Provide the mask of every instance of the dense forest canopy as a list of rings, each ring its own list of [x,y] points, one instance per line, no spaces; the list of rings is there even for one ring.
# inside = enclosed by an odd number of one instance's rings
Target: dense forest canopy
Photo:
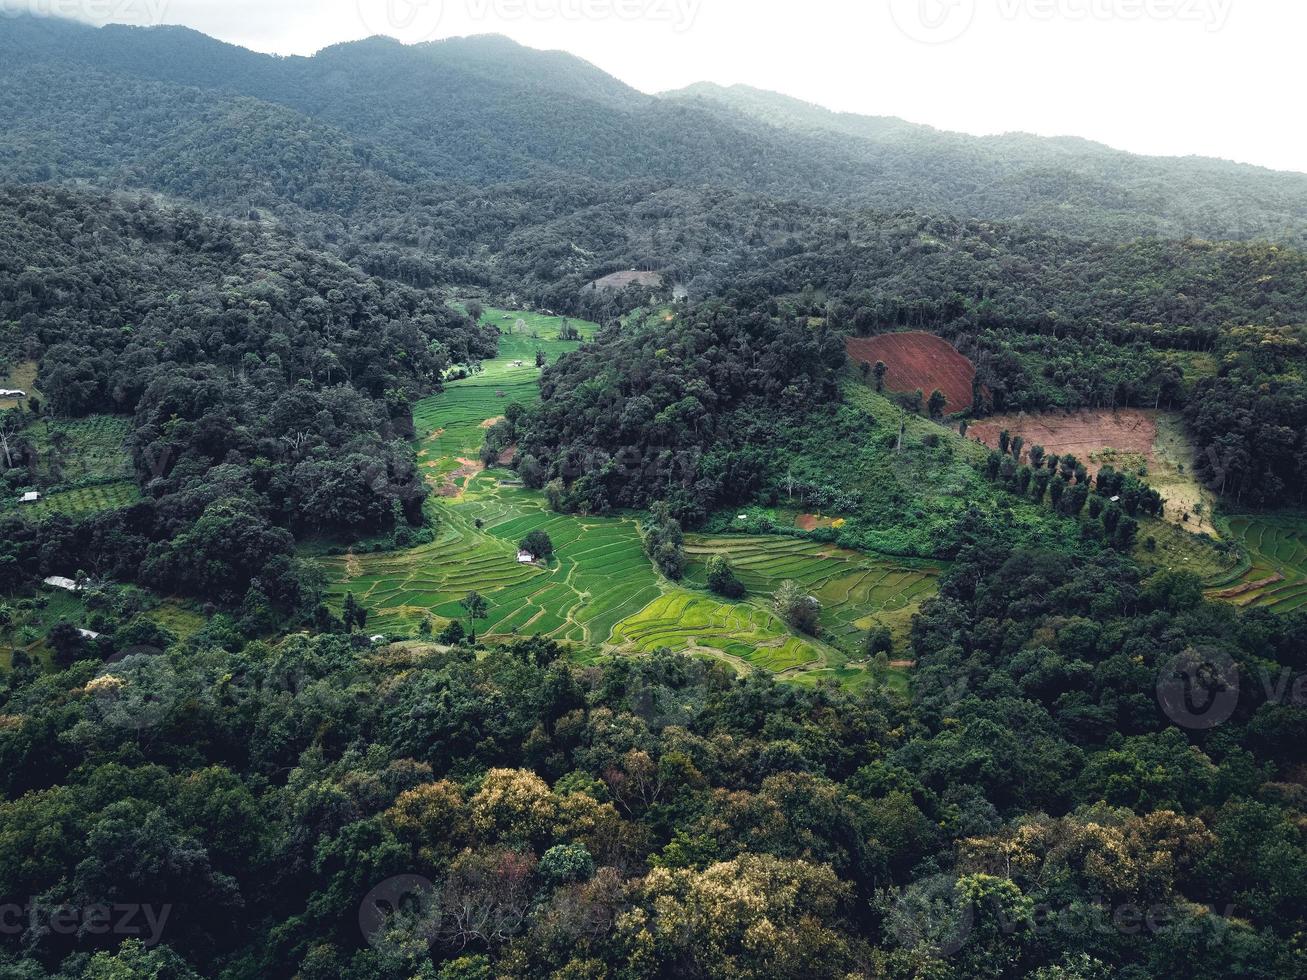
[[[22,979],[412,980],[866,977],[874,980],[1289,978],[1307,976],[1306,609],[1238,609],[1253,587],[1279,587],[1283,572],[1221,590],[1183,570],[1204,544],[1247,580],[1265,573],[1237,548],[1167,524],[1145,465],[1100,468],[1004,432],[993,450],[966,436],[988,414],[1167,409],[1201,479],[1224,507],[1303,505],[1307,483],[1307,178],[1214,161],[1142,159],[1076,140],[961,137],[894,120],[839,115],[762,91],[704,86],[648,97],[573,57],[483,36],[408,47],[378,37],[295,59],[261,56],[179,28],[135,29],[0,17],[0,375],[29,387],[0,413],[0,633],[34,632],[0,672],[0,975]],[[631,596],[598,596],[576,577],[574,538],[604,523],[600,576],[638,562],[652,595],[723,603],[732,654],[712,656],[686,612],[667,626],[693,655],[550,639],[558,592],[571,589],[588,624]],[[951,405],[942,391],[884,391],[885,365],[850,361],[847,339],[920,330],[948,339],[976,368],[971,405]],[[837,647],[821,605],[863,589],[873,559],[925,589],[890,622],[858,610]],[[441,417],[484,444],[437,453],[419,401],[457,391],[477,410]],[[474,571],[521,589],[487,640],[489,600],[466,584],[437,616],[436,575],[472,583]],[[416,564],[384,600],[421,619],[411,632],[377,624],[380,586],[360,559]],[[840,656],[823,670],[763,669],[747,656],[803,642]],[[783,552],[784,580],[760,590],[756,559],[708,549],[711,534]],[[66,513],[41,494],[104,490],[108,504]],[[658,273],[625,290],[586,289],[605,275]],[[460,548],[499,521],[504,536],[489,555]],[[807,561],[847,563],[827,580],[796,580]],[[104,456],[75,477],[63,463],[89,445]],[[741,636],[758,620],[777,630],[752,651]],[[1168,531],[1184,558],[1149,555]],[[472,497],[464,516],[437,495]]]
[[[49,546],[29,572],[104,571],[209,597],[239,598],[264,563],[290,552],[290,533],[389,529],[398,520],[418,522],[426,490],[405,440],[412,435],[411,400],[439,388],[446,368],[493,353],[495,339],[433,294],[365,276],[332,257],[310,251],[278,231],[151,203],[71,191],[15,188],[0,192],[0,318],[10,350],[40,356],[39,386],[46,412],[63,418],[106,412],[133,416],[129,445],[146,499],[113,536],[73,531],[78,545]],[[199,534],[226,540],[228,554],[196,568],[189,552]],[[22,465],[5,473],[11,487],[24,485]],[[14,532],[9,545],[20,548],[25,535]]]
[[[6,110],[24,121],[4,134],[0,157],[9,175],[40,179],[76,177],[90,156],[118,179],[143,179],[104,153],[105,146],[134,157],[162,141],[179,150],[197,132],[185,123],[199,113],[239,109],[252,115],[288,110],[307,134],[330,127],[365,149],[364,170],[390,172],[399,164],[427,177],[481,184],[550,177],[666,180],[679,186],[747,189],[791,199],[1016,221],[1119,241],[1149,235],[1222,239],[1266,238],[1302,244],[1307,233],[1307,177],[1208,160],[1148,160],[1080,141],[1009,137],[977,140],[904,124],[834,116],[762,92],[749,96],[703,88],[662,98],[644,96],[576,58],[524,48],[500,37],[464,38],[406,47],[382,38],[335,46],[310,58],[261,56],[180,28],[87,28],[62,21],[7,18],[0,35]],[[183,108],[171,125],[158,104],[138,114],[132,92]]]

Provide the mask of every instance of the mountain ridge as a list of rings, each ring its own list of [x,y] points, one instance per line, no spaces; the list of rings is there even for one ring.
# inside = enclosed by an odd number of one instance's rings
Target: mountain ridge
[[[95,178],[92,162],[115,157],[114,130],[140,130],[131,106],[149,83],[151,103],[185,103],[201,91],[207,100],[254,99],[271,106],[283,129],[307,128],[353,155],[398,160],[403,180],[491,184],[534,179],[649,180],[685,187],[742,190],[813,203],[1030,223],[1055,232],[1118,240],[1146,237],[1263,240],[1307,244],[1307,176],[1205,158],[1146,158],[1074,137],[969,137],[895,119],[840,113],[761,89],[703,83],[659,96],[645,95],[572,54],[526,48],[501,35],[481,35],[408,46],[382,36],[338,44],[306,57],[259,54],[182,27],[100,27],[23,17],[0,23],[0,77],[9,93],[1,117],[11,131],[0,137],[0,178],[32,180],[19,165],[27,141],[59,145],[46,179]],[[194,127],[180,120],[148,134],[171,170],[194,151],[175,136]],[[88,114],[78,79],[89,72],[98,77],[100,111]],[[274,173],[296,168],[281,150],[271,149],[263,166]],[[21,135],[11,125],[18,115],[25,120]]]

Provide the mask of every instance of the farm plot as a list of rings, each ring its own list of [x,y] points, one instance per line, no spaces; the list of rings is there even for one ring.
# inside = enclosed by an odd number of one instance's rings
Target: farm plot
[[[1250,563],[1236,573],[1214,581],[1208,595],[1246,608],[1263,607],[1279,612],[1287,612],[1307,607],[1307,517],[1268,516],[1236,516],[1229,520],[1230,534],[1246,551]]]
[[[661,647],[719,656],[749,667],[759,667],[777,673],[824,663],[823,653],[816,644],[791,634],[770,610],[748,603],[725,603],[709,597],[677,590],[662,596],[635,615],[617,624],[613,632],[613,644],[648,653]]]
[[[34,480],[32,487],[44,495],[38,503],[22,505],[22,513],[35,519],[55,513],[78,517],[130,505],[142,499],[133,480],[133,466],[124,445],[130,430],[130,421],[120,416],[94,415],[75,420],[36,419],[25,428],[23,436],[35,450],[36,462],[32,469]],[[3,508],[18,507],[17,500],[5,500]],[[73,485],[71,489],[57,489]]]
[[[778,537],[692,537],[687,538],[688,581],[705,583],[707,560],[714,555],[724,555],[749,593],[771,595],[784,580],[794,580],[822,604],[822,627],[831,640],[847,650],[859,650],[862,634],[877,625],[889,626],[898,636],[904,637],[911,619],[923,600],[936,592],[940,568],[935,564],[898,559],[880,558],[818,542]]]
[[[53,652],[47,642],[48,633],[59,621],[65,621],[75,626],[102,632],[107,629],[98,612],[89,605],[86,594],[77,594],[57,589],[43,589],[34,596],[0,597],[0,603],[8,612],[8,625],[0,627],[0,668],[9,669],[12,665],[14,652],[20,650],[47,667],[51,665]],[[188,605],[175,600],[150,598],[140,616],[169,630],[180,639],[185,639],[202,629],[207,619]]]
[[[430,484],[443,496],[456,496],[481,467],[478,458],[487,422],[500,418],[510,403],[529,405],[539,400],[539,369],[536,365],[537,351],[550,362],[579,346],[579,342],[557,340],[563,320],[530,313],[514,313],[493,309],[485,311],[482,322],[510,332],[500,337],[498,356],[469,376],[447,382],[445,393],[422,400],[414,408],[414,422],[419,433],[423,433],[417,456]],[[599,327],[586,321],[570,321],[584,339],[592,337]]]
[[[430,614],[446,620],[465,616],[458,602],[471,590],[484,594],[490,607],[487,619],[476,624],[485,635],[541,634],[580,643],[603,644],[617,623],[661,595],[660,581],[644,555],[635,520],[563,516],[549,512],[540,494],[506,484],[515,482],[510,472],[482,472],[477,459],[487,422],[499,417],[508,403],[530,404],[539,398],[535,351],[540,348],[550,359],[578,346],[577,342],[556,340],[561,319],[488,310],[484,321],[507,329],[510,319],[517,332],[501,338],[499,356],[469,377],[448,383],[445,392],[421,402],[413,413],[419,430],[428,433],[420,442],[419,460],[445,497],[438,506],[442,530],[436,542],[406,552],[328,559],[323,562],[336,600],[352,591],[372,612],[371,624],[381,631],[405,632]],[[555,545],[556,555],[547,566],[519,564],[516,542],[536,528],[546,531]],[[597,326],[577,321],[582,336],[591,336]]]
[[[976,374],[975,366],[952,345],[938,336],[922,332],[884,334],[868,338],[848,338],[845,343],[849,356],[856,362],[874,365],[879,360],[886,365],[885,387],[891,391],[909,393],[920,390],[927,399],[936,388],[946,396],[946,413],[962,412],[973,406],[973,385]]]
[[[42,398],[41,393],[35,389],[35,384],[38,372],[38,363],[34,361],[24,361],[14,364],[0,379],[0,389],[23,391],[30,398]],[[5,410],[17,408],[21,399],[14,397],[0,398],[0,410]]]
[[[1116,410],[1087,410],[1071,414],[1061,412],[994,416],[972,423],[968,432],[991,448],[998,448],[1002,431],[1024,438],[1026,448],[1022,459],[1027,462],[1028,448],[1039,444],[1050,454],[1076,456],[1094,476],[1104,466],[1110,465],[1120,470],[1135,470],[1142,466],[1151,467],[1156,460],[1154,448],[1158,435],[1157,413],[1132,409]]]
[[[500,640],[519,635],[544,635],[590,647],[643,652],[663,646],[722,659],[741,669],[756,665],[776,672],[843,667],[846,658],[825,644],[796,635],[769,610],[765,596],[743,603],[724,603],[700,591],[676,587],[660,577],[645,556],[636,519],[559,515],[548,509],[542,495],[519,486],[512,472],[466,467],[466,461],[476,459],[487,421],[499,417],[510,400],[528,403],[539,397],[534,357],[521,333],[503,340],[500,355],[480,372],[449,384],[444,392],[421,403],[414,411],[418,426],[430,434],[419,440],[421,463],[456,487],[434,503],[440,527],[436,542],[401,552],[348,555],[320,559],[333,605],[338,608],[350,592],[369,610],[368,630],[388,635],[407,634],[427,618],[467,621],[459,600],[475,590],[487,599],[488,615],[477,623],[479,634]],[[764,557],[774,548],[776,569],[796,557],[830,565],[829,574],[813,573],[806,578],[830,594],[832,630],[847,618],[850,633],[857,618],[910,605],[913,586],[907,579],[895,586],[890,569],[872,574],[873,561],[850,552],[824,557],[803,554],[804,542],[772,536],[751,541],[750,555]],[[533,530],[544,530],[556,547],[548,563],[520,564],[516,544]],[[783,579],[765,569],[747,578],[759,592],[772,589]],[[858,568],[855,556],[869,566]]]
[[[1120,409],[993,416],[973,423],[968,432],[990,448],[999,448],[1001,432],[1024,438],[1023,460],[1028,462],[1029,447],[1040,445],[1050,454],[1075,456],[1094,477],[1106,465],[1123,472],[1141,474],[1166,500],[1165,519],[1186,529],[1217,537],[1217,531],[1210,521],[1217,499],[1195,479],[1193,452],[1178,417],[1171,413],[1136,409]]]
[[[48,494],[36,503],[21,505],[21,513],[32,518],[41,518],[55,513],[73,517],[81,517],[96,513],[130,506],[140,501],[142,496],[135,484],[129,481],[115,482]]]

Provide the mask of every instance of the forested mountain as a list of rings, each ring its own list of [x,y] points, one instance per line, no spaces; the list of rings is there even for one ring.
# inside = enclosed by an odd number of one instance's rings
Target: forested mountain
[[[439,388],[446,367],[492,354],[496,342],[437,296],[362,275],[337,259],[307,250],[282,233],[187,211],[63,189],[0,190],[0,314],[6,353],[30,352],[41,357],[37,383],[47,412],[64,417],[110,412],[133,416],[130,446],[146,500],[127,514],[109,514],[80,525],[53,520],[34,531],[12,517],[5,522],[11,574],[21,566],[26,576],[79,568],[233,602],[259,577],[264,590],[291,605],[312,595],[289,562],[293,532],[385,529],[418,520],[426,491],[405,438],[412,436],[411,400]],[[22,465],[7,471],[8,486],[24,485]],[[22,435],[10,440],[20,461],[25,455]],[[206,562],[189,560],[195,548],[209,553]]]
[[[9,407],[0,416],[0,778],[0,978],[19,980],[678,980],[688,978],[879,980],[1295,980],[1307,975],[1307,704],[1307,527],[1298,515],[1266,515],[1258,554],[1163,523],[1145,457],[1121,454],[1097,472],[1004,430],[992,454],[966,433],[993,411],[1061,419],[1083,408],[1167,408],[1178,453],[1226,507],[1307,504],[1307,178],[1212,161],[1143,159],[1077,140],[962,137],[894,120],[841,115],[758,90],[705,86],[649,97],[572,57],[486,36],[408,47],[378,37],[295,59],[258,55],[180,28],[134,29],[0,16],[0,368]],[[972,397],[881,389],[885,365],[850,361],[848,342],[903,331],[964,363]],[[96,430],[124,496],[81,508],[53,498],[102,488],[54,475]],[[585,288],[598,277],[635,270],[662,274],[623,291]],[[1272,594],[1278,611],[1240,606]]]
[[[8,126],[0,151],[2,173],[21,179],[68,179],[92,173],[123,179],[118,151],[135,157],[140,142],[164,145],[182,167],[205,154],[185,133],[205,115],[256,112],[221,104],[243,96],[300,113],[311,140],[337,129],[338,153],[357,156],[386,173],[483,183],[560,176],[613,180],[650,179],[683,186],[745,189],[797,200],[1033,222],[1038,226],[1119,239],[1152,234],[1307,241],[1307,178],[1214,161],[1145,159],[1081,141],[1012,136],[982,140],[892,121],[841,116],[765,93],[701,86],[663,98],[645,97],[571,56],[527,49],[499,37],[475,37],[407,47],[379,38],[329,48],[310,58],[265,57],[179,28],[95,30],[66,22],[17,18],[0,24],[6,120],[20,112],[21,133]],[[264,170],[274,172],[294,165],[293,148],[258,144]],[[145,96],[151,104],[174,103],[168,119],[136,117]],[[87,106],[88,81],[101,91]]]
[[[935,213],[944,212],[989,219],[1017,219],[1068,232],[1113,236],[1197,236],[1211,238],[1264,238],[1302,243],[1307,211],[1307,175],[1283,173],[1214,159],[1141,157],[1078,138],[1043,138],[1017,133],[985,138],[947,132],[893,118],[837,113],[788,97],[748,87],[698,84],[663,97],[695,105],[721,107],[727,120],[741,114],[826,146],[837,146],[877,169],[875,206],[908,206]]]

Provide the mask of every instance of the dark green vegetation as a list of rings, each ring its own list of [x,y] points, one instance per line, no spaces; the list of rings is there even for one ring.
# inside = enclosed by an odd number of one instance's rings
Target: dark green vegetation
[[[285,60],[251,54],[183,30],[104,30],[0,17],[0,377],[31,395],[1,402],[0,660],[0,975],[18,980],[263,980],[807,978],[905,980],[1298,977],[1307,975],[1304,539],[1301,517],[1246,509],[1298,503],[1307,483],[1307,179],[1207,161],[1146,161],[1074,141],[962,139],[891,121],[835,116],[762,93],[703,89],[651,99],[570,58],[481,38],[406,49],[379,39]],[[845,360],[845,338],[903,329],[943,335],[978,366],[975,413],[1166,408],[1168,470],[1122,455],[1099,495],[1079,471],[1022,486],[1021,448],[997,459],[929,406],[931,390],[890,396]],[[1157,518],[1148,485],[1165,494],[1199,476],[1220,498],[1188,489],[1189,521]],[[141,941],[98,926],[98,908],[143,907]],[[583,292],[585,283],[630,270],[661,273],[663,286]],[[1210,703],[1223,710],[1210,726],[1185,715]],[[50,574],[77,579],[77,592],[37,584]]]
[[[655,181],[688,188],[715,187],[892,211],[907,208],[993,220],[1011,220],[1117,240],[1151,235],[1216,239],[1260,237],[1302,243],[1307,232],[1307,177],[1208,160],[1149,160],[1081,141],[1017,136],[980,140],[887,120],[833,116],[769,94],[701,88],[663,98],[646,97],[574,57],[525,49],[499,37],[457,39],[407,48],[381,38],[329,48],[310,59],[257,55],[179,28],[94,30],[58,22],[8,18],[0,39],[0,113],[14,122],[2,136],[6,171],[22,180],[90,178],[131,188],[144,186],[240,209],[288,206],[297,212],[374,214],[386,207],[398,218],[404,184],[447,180],[477,184],[529,180]],[[268,168],[268,156],[294,161],[294,167]]]
[[[1304,669],[1305,620],[1206,604],[1183,575],[1140,586],[1130,564],[1109,555],[1071,568],[1059,553],[1012,550],[1002,529],[968,521],[965,548],[913,629],[914,697],[787,685],[668,655],[571,667],[548,641],[530,640],[475,656],[416,644],[375,651],[359,638],[301,636],[234,649],[211,634],[170,645],[167,655],[104,665],[91,658],[38,680],[27,667],[5,676],[0,865],[3,892],[79,908],[98,901],[169,903],[170,917],[154,950],[26,927],[23,976],[108,976],[343,977],[612,975],[865,976],[881,977],[1098,976],[1301,976],[1307,854],[1296,776],[1302,709],[1268,703],[1257,673]],[[1199,643],[1227,652],[1245,679],[1232,720],[1213,733],[1183,732],[1158,711],[1153,685],[1170,656]],[[357,924],[367,895],[393,904],[413,882],[413,874],[439,887],[413,895],[405,916],[369,919],[370,944]],[[962,927],[960,949],[938,947]]]
[[[555,481],[543,491],[521,486],[504,467],[481,472],[476,450],[492,433],[538,401],[540,372],[533,358],[537,348],[551,358],[580,348],[580,341],[560,341],[557,335],[570,327],[590,342],[598,328],[594,324],[492,309],[484,311],[484,322],[515,330],[500,339],[500,355],[415,406],[420,467],[438,494],[428,505],[428,518],[438,529],[424,543],[367,554],[353,551],[321,560],[333,607],[342,611],[351,597],[369,611],[367,632],[394,638],[439,634],[466,616],[465,597],[475,591],[486,603],[477,625],[480,635],[499,641],[539,634],[574,645],[568,653],[584,658],[584,648],[646,653],[665,648],[725,661],[738,671],[759,667],[798,680],[839,668],[847,683],[866,684],[871,676],[848,662],[860,660],[864,631],[883,621],[906,643],[911,614],[933,590],[937,569],[784,537],[688,537],[661,501],[642,522],[628,515],[597,515],[564,499]],[[771,596],[789,579],[817,592],[827,627],[819,637],[800,635],[772,611]],[[700,561],[721,553],[736,558],[751,594],[711,594]],[[517,551],[544,534],[553,553],[526,548],[545,562],[521,564]],[[533,469],[519,447],[520,471]],[[547,476],[541,466],[536,484]]]
[[[494,339],[430,294],[364,276],[275,232],[182,210],[58,190],[0,190],[0,266],[6,273],[0,303],[6,345],[41,350],[40,404],[6,412],[6,487],[52,491],[30,514],[6,512],[4,541],[9,560],[29,576],[71,575],[79,569],[231,604],[241,601],[259,578],[251,599],[291,611],[313,601],[314,587],[292,557],[293,534],[376,531],[419,520],[426,489],[405,439],[413,431],[409,400],[438,387],[447,366],[493,350]],[[132,504],[138,495],[126,476],[133,475],[144,499],[122,510],[94,515],[103,504]],[[19,519],[64,515],[23,526]]]

